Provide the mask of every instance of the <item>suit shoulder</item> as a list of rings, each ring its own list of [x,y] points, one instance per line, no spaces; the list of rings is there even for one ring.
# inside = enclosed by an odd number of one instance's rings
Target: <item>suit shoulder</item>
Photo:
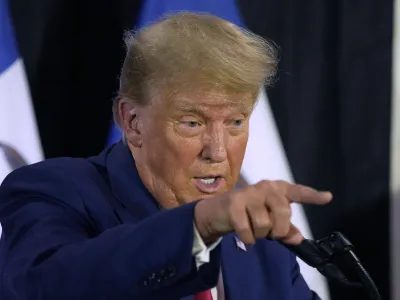
[[[7,186],[15,182],[24,181],[36,182],[46,180],[44,181],[53,182],[68,181],[72,175],[78,175],[87,172],[90,163],[86,159],[80,158],[74,158],[65,157],[61,158],[49,159],[37,163],[21,167],[8,174],[4,180],[1,186]]]
[[[13,198],[16,194],[18,197],[35,198],[44,198],[66,202],[70,205],[75,206],[77,205],[82,206],[78,192],[79,185],[84,185],[85,179],[90,178],[93,167],[89,160],[81,158],[55,158],[19,168],[10,173],[3,181],[0,187],[0,203],[8,200],[5,199]]]

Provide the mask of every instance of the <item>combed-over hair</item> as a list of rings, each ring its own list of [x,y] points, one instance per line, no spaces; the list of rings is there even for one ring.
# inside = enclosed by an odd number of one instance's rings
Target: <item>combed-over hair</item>
[[[177,92],[206,87],[220,87],[235,93],[252,93],[255,100],[260,89],[264,85],[270,85],[276,71],[277,59],[275,46],[259,36],[211,14],[199,13],[181,12],[171,16],[167,16],[160,21],[152,24],[134,33],[128,32],[125,37],[126,53],[120,76],[120,88],[113,107],[115,122],[120,125],[117,109],[119,101],[123,98],[129,99],[138,105],[145,106],[151,99],[150,92],[156,90],[166,97]]]

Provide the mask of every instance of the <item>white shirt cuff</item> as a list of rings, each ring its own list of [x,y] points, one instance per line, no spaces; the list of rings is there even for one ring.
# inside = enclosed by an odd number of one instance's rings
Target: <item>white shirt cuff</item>
[[[194,239],[193,243],[192,254],[195,258],[197,268],[198,268],[202,265],[210,262],[210,252],[216,248],[222,240],[222,236],[215,242],[209,246],[207,247],[201,237],[194,223]]]

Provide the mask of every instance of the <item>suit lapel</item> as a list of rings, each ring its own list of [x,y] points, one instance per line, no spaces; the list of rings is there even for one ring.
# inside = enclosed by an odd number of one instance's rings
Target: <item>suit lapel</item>
[[[257,279],[259,276],[259,268],[257,258],[254,247],[245,245],[246,249],[243,249],[244,244],[233,234],[229,234],[222,240],[222,274],[224,285],[225,300],[244,300],[261,299],[259,294],[257,294]]]
[[[135,223],[159,211],[160,209],[156,201],[144,185],[137,171],[134,159],[127,145],[122,142],[118,142],[105,150],[98,156],[90,158],[96,165],[103,169],[102,175],[110,188],[111,199],[115,213],[121,223]]]

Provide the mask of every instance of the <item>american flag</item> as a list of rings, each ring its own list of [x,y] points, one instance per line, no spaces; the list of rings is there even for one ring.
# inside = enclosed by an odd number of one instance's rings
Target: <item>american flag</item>
[[[235,237],[234,236],[236,244],[237,248],[238,248],[244,251],[248,251],[247,250],[245,245],[239,238]]]
[[[30,94],[25,72],[23,61],[19,53],[16,40],[14,34],[11,17],[9,13],[7,0],[0,0],[0,184],[8,173],[21,166],[37,162],[43,159],[43,155]]]

